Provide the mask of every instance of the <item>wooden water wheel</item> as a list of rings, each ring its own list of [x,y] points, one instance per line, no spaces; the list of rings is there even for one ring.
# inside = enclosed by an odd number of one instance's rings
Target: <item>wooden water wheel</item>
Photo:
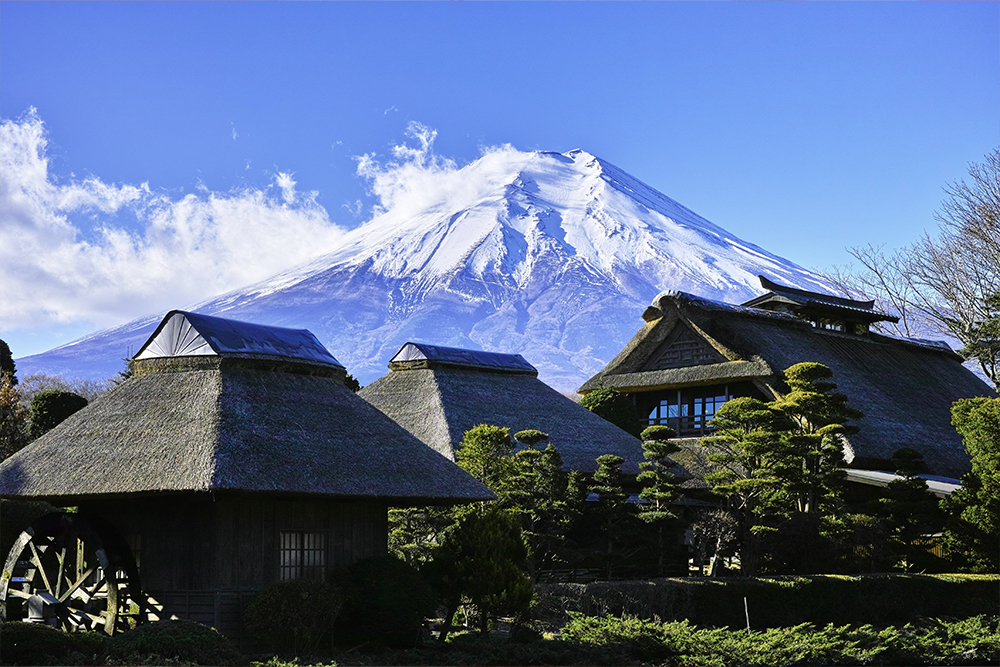
[[[3,603],[0,613],[5,620],[45,623],[67,631],[100,630],[109,634],[132,627],[143,619],[142,608],[134,602],[141,600],[138,571],[128,545],[112,527],[97,517],[67,512],[55,512],[42,517],[21,533],[8,555],[0,580],[0,599]]]

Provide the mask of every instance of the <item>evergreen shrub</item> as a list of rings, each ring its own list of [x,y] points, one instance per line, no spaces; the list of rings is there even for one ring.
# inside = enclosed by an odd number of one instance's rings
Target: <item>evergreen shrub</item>
[[[347,574],[345,604],[341,615],[335,624],[335,639],[338,644],[352,646],[366,644],[377,646],[412,647],[420,641],[426,617],[434,613],[437,605],[436,595],[422,575],[414,568],[391,555],[358,561],[350,567]]]
[[[321,648],[329,648],[335,620],[343,605],[344,597],[340,589],[326,582],[301,579],[273,583],[260,591],[244,612],[245,621],[248,631],[271,650],[283,655],[309,654]]]
[[[611,387],[600,387],[583,395],[580,401],[580,405],[586,408],[635,437],[639,437],[643,430],[637,410],[631,399]]]
[[[821,628],[809,623],[749,632],[724,628],[700,628],[685,621],[658,622],[629,617],[591,617],[571,613],[569,622],[562,632],[562,640],[599,646],[617,646],[632,659],[688,665],[710,665],[714,667],[753,665],[965,665],[996,664],[1000,656],[1000,618],[983,616],[955,621],[924,619],[917,623],[878,629],[871,625],[829,624]]]
[[[32,438],[37,438],[49,431],[74,413],[87,406],[87,399],[75,393],[68,391],[43,391],[33,398],[30,407],[30,433]]]
[[[108,641],[108,664],[129,665],[157,665],[168,664],[235,666],[244,663],[242,655],[235,649],[230,640],[213,629],[190,620],[162,620],[140,625],[134,629],[111,637]]]
[[[101,633],[92,632],[67,633],[56,628],[40,623],[6,622],[0,624],[0,662],[4,665],[55,665],[98,664],[104,655],[107,636]]]

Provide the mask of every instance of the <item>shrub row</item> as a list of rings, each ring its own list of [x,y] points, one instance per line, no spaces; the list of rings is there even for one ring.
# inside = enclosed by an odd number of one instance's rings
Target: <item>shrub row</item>
[[[819,625],[834,624],[872,624],[877,626],[902,625],[922,617],[959,618],[1000,614],[1000,575],[921,575],[887,574],[854,576],[831,575],[761,578],[697,578],[599,582],[584,584],[542,584],[535,587],[538,597],[537,613],[547,628],[557,629],[569,622],[569,611],[589,616],[624,615],[667,621],[687,620],[698,626],[745,628],[747,613],[753,629],[785,627],[807,622]]]
[[[721,628],[697,628],[686,621],[661,623],[629,617],[624,618],[572,616],[562,635],[564,641],[605,646],[618,646],[632,658],[647,662],[719,667],[751,665],[971,665],[996,664],[1000,657],[1000,617],[979,616],[958,621],[924,620],[916,624],[878,629],[870,625],[830,625],[820,628],[806,622],[796,626],[748,632]]]
[[[979,616],[962,620],[924,619],[918,623],[880,629],[870,625],[817,627],[811,624],[749,632],[719,628],[699,628],[686,621],[664,623],[628,617],[590,617],[573,613],[559,640],[537,640],[526,644],[473,634],[461,636],[444,645],[427,645],[413,649],[334,653],[332,665],[610,665],[677,664],[718,667],[761,665],[964,665],[1000,664],[1000,617]],[[225,639],[213,631],[190,621],[161,621],[109,639],[93,633],[67,634],[39,624],[12,623],[0,625],[0,656],[4,665],[106,664],[111,665],[237,665],[243,661]],[[272,659],[253,667],[290,667],[298,663]]]
[[[137,665],[238,665],[243,663],[243,658],[227,638],[210,628],[192,621],[175,620],[144,624],[133,630],[111,637],[95,632],[67,633],[44,624],[16,622],[0,624],[0,662],[4,665],[76,665],[80,664]]]

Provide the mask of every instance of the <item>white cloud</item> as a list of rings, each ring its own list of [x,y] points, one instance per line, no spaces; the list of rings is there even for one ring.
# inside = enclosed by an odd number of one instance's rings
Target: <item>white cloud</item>
[[[291,173],[277,172],[272,185],[265,189],[247,188],[219,194],[202,188],[179,199],[151,189],[149,185],[108,184],[95,177],[61,183],[49,172],[46,131],[34,109],[16,120],[0,120],[0,285],[0,332],[81,322],[97,328],[167,308],[180,307],[267,277],[333,249],[345,230],[330,220],[326,210],[316,200],[318,192],[297,192]],[[119,217],[139,222],[123,224]]]
[[[430,197],[436,197],[441,191],[442,181],[457,170],[455,162],[437,155],[433,152],[433,143],[438,132],[420,123],[412,121],[407,125],[406,136],[418,142],[417,148],[402,144],[392,147],[393,161],[383,164],[378,162],[374,154],[368,153],[356,158],[358,164],[356,173],[368,181],[370,193],[380,200],[374,208],[373,215],[379,215],[391,209],[404,208],[418,208]]]
[[[480,148],[481,155],[503,153],[511,160],[491,160],[488,165],[481,161],[472,163],[465,168],[475,167],[478,171],[471,174],[463,173],[454,160],[435,154],[433,147],[438,131],[412,120],[406,128],[406,136],[417,145],[399,144],[391,148],[392,159],[381,163],[372,152],[356,157],[358,175],[367,181],[369,194],[377,197],[378,202],[373,208],[372,217],[390,213],[400,221],[436,205],[451,209],[458,202],[465,202],[494,190],[511,169],[517,169],[530,154],[519,152],[509,144]],[[498,169],[495,173],[487,172],[490,165]]]

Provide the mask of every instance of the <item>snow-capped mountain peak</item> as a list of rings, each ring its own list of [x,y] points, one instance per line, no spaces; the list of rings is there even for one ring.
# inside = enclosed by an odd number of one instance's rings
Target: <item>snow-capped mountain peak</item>
[[[257,284],[195,305],[193,310],[251,321],[311,329],[364,383],[380,376],[390,356],[408,340],[523,354],[554,386],[569,390],[605,364],[635,332],[643,308],[663,289],[674,289],[729,302],[740,302],[760,293],[758,275],[810,290],[828,290],[820,277],[735,236],[602,159],[578,149],[564,153],[519,151],[506,148],[494,150],[461,169],[441,169],[406,180],[387,197],[388,208],[345,236],[334,251]],[[52,352],[19,360],[19,366],[46,368],[60,356]],[[111,345],[109,336],[89,336],[86,345]],[[135,349],[145,328],[137,322],[131,333]]]

